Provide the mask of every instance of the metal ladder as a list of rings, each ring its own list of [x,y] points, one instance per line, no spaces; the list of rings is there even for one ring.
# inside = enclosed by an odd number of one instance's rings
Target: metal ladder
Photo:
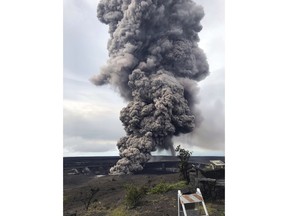
[[[188,213],[192,213],[188,215],[198,215],[195,210],[190,211],[190,212],[186,210],[185,204],[198,203],[202,203],[203,208],[205,212],[205,216],[209,216],[204,200],[201,192],[199,188],[197,188],[196,193],[192,194],[182,194],[182,193],[179,189],[178,192],[177,196],[178,208],[178,216],[183,216],[181,215],[188,216],[187,212]],[[181,209],[182,206],[182,211]]]

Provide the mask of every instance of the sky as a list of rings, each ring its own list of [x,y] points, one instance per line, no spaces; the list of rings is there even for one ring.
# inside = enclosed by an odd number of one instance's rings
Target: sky
[[[63,9],[63,116],[64,127],[63,128],[63,152],[64,156],[103,156],[118,155],[117,142],[125,133],[119,118],[120,110],[127,105],[115,89],[108,85],[104,86],[95,86],[89,80],[93,75],[97,74],[108,58],[107,43],[109,38],[108,27],[97,19],[97,5],[100,0],[64,0]],[[203,119],[201,125],[190,134],[186,134],[182,136],[174,138],[174,147],[181,143],[181,146],[193,152],[193,155],[225,155],[225,53],[225,27],[224,0],[211,1],[207,0],[197,0],[196,3],[200,4],[204,7],[205,15],[202,21],[203,28],[199,35],[200,39],[199,45],[206,53],[210,69],[210,75],[205,79],[199,83],[200,90],[198,95],[199,101],[197,107],[201,110],[201,114]],[[161,151],[163,152],[153,152],[152,156],[157,154],[162,155],[169,154],[169,152]]]

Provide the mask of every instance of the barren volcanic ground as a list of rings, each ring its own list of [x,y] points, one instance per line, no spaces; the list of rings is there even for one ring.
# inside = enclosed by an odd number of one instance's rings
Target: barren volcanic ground
[[[159,173],[155,174],[145,174],[97,177],[96,175],[70,175],[64,174],[64,195],[63,199],[64,203],[64,216],[126,216],[135,216],[139,215],[148,216],[177,216],[177,188],[166,192],[156,194],[145,192],[145,193],[139,203],[133,208],[128,208],[125,202],[125,197],[127,194],[127,185],[133,185],[139,188],[143,186],[146,188],[146,192],[150,190],[161,183],[174,184],[179,183],[179,173]],[[204,197],[210,216],[220,216],[225,215],[224,210],[224,198],[220,199],[213,199],[208,196]],[[187,191],[192,187],[188,186],[182,185],[181,190],[183,192]],[[96,195],[92,196],[93,192]]]

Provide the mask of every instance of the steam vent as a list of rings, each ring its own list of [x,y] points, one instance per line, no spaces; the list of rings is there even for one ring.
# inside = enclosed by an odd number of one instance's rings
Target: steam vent
[[[152,157],[150,152],[163,149],[169,149],[174,152],[172,137],[184,133],[191,133],[195,127],[196,118],[194,104],[197,92],[197,82],[205,78],[209,73],[209,66],[203,50],[198,47],[199,38],[198,33],[202,28],[200,22],[204,15],[203,7],[190,0],[101,0],[98,6],[97,15],[100,21],[109,26],[110,38],[108,42],[109,59],[96,76],[91,79],[95,85],[109,84],[117,88],[123,98],[130,103],[121,110],[120,117],[126,132],[126,136],[121,138],[117,144],[121,159],[110,170],[111,175],[129,174],[141,171],[144,164]]]

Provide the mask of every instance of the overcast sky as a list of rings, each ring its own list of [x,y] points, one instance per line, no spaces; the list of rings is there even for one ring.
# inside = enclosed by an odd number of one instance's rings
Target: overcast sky
[[[108,54],[106,46],[109,37],[108,32],[108,27],[98,21],[96,11],[99,0],[64,0],[63,24],[63,74],[64,90],[63,95],[64,103],[64,156],[96,155],[118,155],[118,151],[116,145],[118,139],[125,135],[119,116],[119,112],[126,104],[116,91],[113,90],[111,86],[95,86],[88,80],[94,75],[98,73],[101,66],[103,66],[108,58]],[[224,0],[197,0],[196,2],[204,6],[205,16],[202,21],[203,29],[200,33],[200,46],[206,53],[210,67],[210,75],[204,80],[200,82],[199,102],[198,107],[201,111],[203,119],[201,126],[194,131],[193,133],[174,139],[174,145],[180,144],[184,147],[192,151],[194,155],[224,155],[225,139],[225,116],[224,75],[225,71],[224,52],[224,37],[225,33],[224,24]],[[166,152],[157,152],[153,154],[166,154]]]

